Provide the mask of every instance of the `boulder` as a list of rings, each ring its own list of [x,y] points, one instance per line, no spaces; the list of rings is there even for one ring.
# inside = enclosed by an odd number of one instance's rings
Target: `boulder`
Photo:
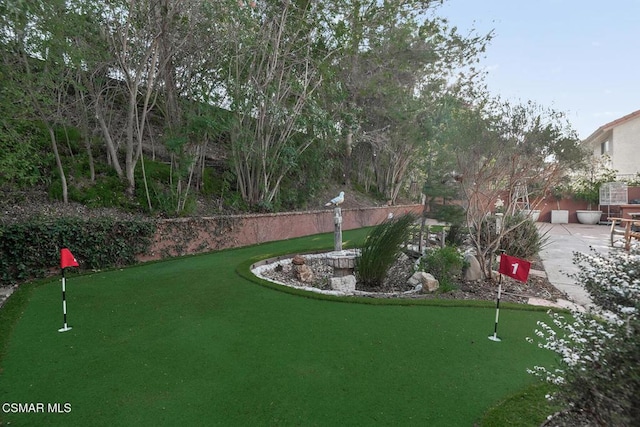
[[[304,265],[306,262],[305,258],[303,256],[299,255],[295,255],[292,260],[292,264],[297,265]]]
[[[464,269],[463,276],[464,280],[474,281],[479,280],[483,278],[482,270],[479,263],[477,259],[473,254],[468,253],[464,255],[464,260],[467,267]]]
[[[308,266],[304,264],[300,265],[294,264],[293,271],[295,278],[300,281],[307,283],[313,281],[314,277],[313,270]]]
[[[419,286],[423,293],[433,292],[439,288],[439,281],[432,275],[425,272],[419,271],[414,273],[408,281],[409,285],[414,286],[417,290]]]
[[[356,277],[353,275],[346,275],[348,276],[337,277],[333,277],[329,279],[331,289],[346,293],[353,293],[356,288]]]
[[[439,287],[439,281],[432,275],[428,273],[424,273],[427,275],[423,277],[422,282],[423,286],[422,291],[423,293],[427,293],[436,291]]]
[[[408,281],[409,285],[416,287],[418,284],[422,284],[422,275],[427,273],[421,272],[423,271],[420,271],[416,272],[410,277]]]

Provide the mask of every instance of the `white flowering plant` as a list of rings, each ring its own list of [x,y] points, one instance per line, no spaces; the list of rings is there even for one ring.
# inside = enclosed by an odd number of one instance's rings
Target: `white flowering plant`
[[[557,368],[534,366],[529,372],[557,386],[557,393],[547,397],[555,400],[564,406],[563,416],[596,425],[632,426],[640,420],[640,320],[638,315],[640,308],[640,257],[637,253],[615,252],[603,255],[594,251],[589,254],[574,253],[574,263],[580,267],[580,272],[572,276],[588,290],[596,307],[586,312],[574,312],[568,315],[550,312],[551,322],[539,322],[535,334],[540,347],[556,352],[559,357]],[[528,338],[531,343],[535,338]]]

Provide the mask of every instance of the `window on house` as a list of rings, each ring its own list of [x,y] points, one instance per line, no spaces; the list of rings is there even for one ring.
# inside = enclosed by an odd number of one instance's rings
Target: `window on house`
[[[601,155],[609,154],[611,150],[611,144],[609,140],[607,140],[601,143]]]

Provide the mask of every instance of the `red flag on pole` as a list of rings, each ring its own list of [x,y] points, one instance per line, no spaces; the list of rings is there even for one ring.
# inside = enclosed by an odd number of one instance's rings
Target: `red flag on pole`
[[[61,263],[60,265],[62,269],[66,268],[67,267],[78,267],[79,265],[77,261],[69,249],[65,248],[62,248],[60,253],[61,259]]]
[[[531,263],[525,260],[503,254],[500,257],[499,273],[510,277],[516,280],[523,282],[527,281],[530,269]]]

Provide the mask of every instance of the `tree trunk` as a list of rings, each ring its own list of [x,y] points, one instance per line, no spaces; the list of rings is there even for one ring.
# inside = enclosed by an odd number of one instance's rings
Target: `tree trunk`
[[[136,80],[133,87],[130,87],[127,124],[126,129],[125,165],[125,176],[128,183],[127,193],[129,196],[133,196],[135,189],[135,177],[134,173],[135,169],[134,156],[134,144],[135,140],[134,133],[134,126],[137,114],[137,93],[138,85]]]
[[[50,138],[51,143],[61,180],[63,200],[64,204],[68,203],[68,190],[66,177],[59,153],[54,129],[47,119],[47,116],[34,92],[34,88],[28,84],[26,90],[31,100],[31,102],[41,119],[46,125]],[[24,63],[26,73],[29,78],[29,84],[32,80],[32,75],[28,57],[24,49],[21,56]]]
[[[101,104],[101,99],[99,95],[96,99],[95,108],[96,118],[100,126],[105,142],[108,154],[111,161],[111,164],[114,169],[119,177],[122,178],[124,174],[118,158],[117,151],[108,126],[105,119]]]
[[[68,188],[67,184],[66,177],[59,153],[56,139],[55,132],[51,125],[47,124],[47,128],[50,136],[51,143],[59,173],[60,174],[62,190],[63,200],[64,204],[68,203]]]
[[[90,132],[89,127],[88,108],[83,107],[80,120],[80,127],[84,136],[84,144],[88,159],[89,164],[90,176],[90,181],[95,184],[95,164],[93,155],[92,151],[91,140],[91,136],[92,132]],[[82,101],[82,106],[88,106],[87,105],[88,103],[85,97],[84,91],[80,91],[80,97]],[[79,82],[80,84],[81,79],[80,77]]]
[[[351,184],[352,155],[353,147],[353,133],[350,129],[346,136],[346,146],[344,164],[344,184],[348,186]]]

